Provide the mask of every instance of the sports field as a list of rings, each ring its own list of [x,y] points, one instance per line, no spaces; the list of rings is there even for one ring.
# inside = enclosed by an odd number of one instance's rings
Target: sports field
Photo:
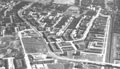
[[[42,38],[37,39],[35,38],[23,38],[22,41],[23,39],[23,43],[25,47],[26,52],[29,53],[43,53],[47,52],[46,45],[46,43],[44,42]]]

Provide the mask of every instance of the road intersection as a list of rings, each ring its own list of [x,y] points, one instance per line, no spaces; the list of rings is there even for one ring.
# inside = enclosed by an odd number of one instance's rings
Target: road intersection
[[[86,60],[81,59],[83,60],[79,59],[71,59],[66,57],[62,57],[57,55],[49,50],[48,49],[48,54],[52,57],[56,59],[58,59],[72,62],[88,63],[99,65],[104,66],[119,67],[120,69],[120,65],[119,64],[109,63],[105,62],[106,60],[107,50],[107,46],[108,42],[107,44],[109,36],[109,32],[106,32],[105,35],[105,37],[107,37],[105,41],[104,49],[103,54],[104,54],[103,57],[103,62],[92,61],[88,60],[84,59]],[[71,41],[67,41],[65,42],[70,42],[83,40],[87,37],[87,33],[88,34],[90,29],[92,26],[95,19],[100,15],[106,17],[108,17],[106,31],[109,31],[110,27],[109,29],[110,21],[111,17],[106,15],[101,14],[100,11],[101,13],[101,8],[99,8],[99,10],[97,12],[96,16],[93,17],[89,23],[89,25],[87,29],[84,33],[83,37],[80,39],[75,40]],[[18,12],[19,15],[25,22],[26,23],[32,28],[35,33],[37,33],[41,38],[42,35],[38,30],[23,18],[22,17],[22,13],[21,15],[22,11],[23,11],[31,6],[33,3],[27,6],[27,7],[22,10]],[[29,66],[30,62],[28,60],[27,54],[25,54],[26,56],[25,55],[28,66],[29,67],[30,65]],[[22,31],[21,31],[20,30],[19,35],[21,42],[22,42],[21,32],[24,32]],[[22,43],[23,49],[24,47],[24,46]],[[31,68],[27,68],[30,69],[31,69]],[[25,50],[24,51],[25,53]]]

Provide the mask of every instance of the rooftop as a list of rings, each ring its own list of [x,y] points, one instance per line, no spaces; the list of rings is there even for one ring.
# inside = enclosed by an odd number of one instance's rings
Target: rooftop
[[[75,0],[63,0],[65,1],[61,0],[54,0],[53,4],[54,3],[59,4],[74,4],[75,2]]]

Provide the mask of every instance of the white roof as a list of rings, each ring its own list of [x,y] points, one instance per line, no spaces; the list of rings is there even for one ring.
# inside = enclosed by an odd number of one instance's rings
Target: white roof
[[[61,0],[54,0],[53,4],[54,3],[61,4],[74,4],[75,2],[75,0],[63,0],[65,1]]]

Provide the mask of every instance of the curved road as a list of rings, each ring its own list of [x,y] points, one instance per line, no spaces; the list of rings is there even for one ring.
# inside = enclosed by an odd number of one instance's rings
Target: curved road
[[[90,63],[100,65],[104,65],[102,66],[106,65],[104,66],[108,65],[107,66],[120,67],[120,65],[119,64],[115,64],[103,62],[92,61],[88,60],[75,59],[71,59],[66,57],[62,57],[57,55],[49,50],[48,53],[50,56],[56,59],[58,59],[72,62],[79,62]],[[88,28],[87,27],[87,31],[84,33],[84,37],[81,38],[83,39],[86,38],[87,35],[92,25],[94,20],[99,16],[101,9],[100,7],[97,14],[94,18],[93,16],[93,18],[90,22],[89,24],[90,24]],[[22,18],[36,33],[40,36],[41,36],[41,35],[38,30],[34,27],[28,22],[24,19]],[[33,4],[29,4],[26,8],[23,8],[25,9],[18,12],[18,13],[21,18],[22,14],[21,16],[22,11],[23,11],[31,6]],[[78,41],[78,40],[74,40],[77,41]],[[21,36],[20,34],[19,36]],[[79,41],[80,40],[81,40],[80,38]],[[22,42],[22,41],[21,40],[21,42]],[[24,45],[23,44],[23,46],[24,46]]]

